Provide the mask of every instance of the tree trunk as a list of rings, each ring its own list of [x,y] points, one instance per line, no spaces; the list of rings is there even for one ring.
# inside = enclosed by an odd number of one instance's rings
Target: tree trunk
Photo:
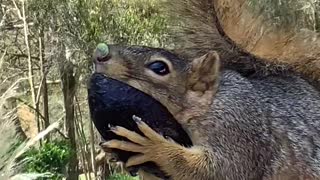
[[[38,31],[40,31],[39,36],[39,53],[41,77],[43,78],[42,84],[43,83],[41,87],[42,87],[41,92],[42,96],[43,110],[44,121],[44,125],[43,129],[45,129],[50,126],[49,115],[49,108],[48,95],[47,76],[47,70],[45,67],[46,62],[45,59],[44,52],[45,52],[43,40],[44,40],[44,33],[42,28]],[[47,135],[45,139],[49,141],[50,139],[50,135]]]
[[[66,123],[66,127],[68,136],[70,140],[72,151],[73,151],[72,156],[69,162],[68,173],[67,180],[74,180],[78,179],[78,165],[76,141],[75,132],[75,118],[74,113],[75,111],[74,102],[76,87],[76,80],[74,75],[74,71],[72,62],[68,61],[66,61],[60,64],[60,69],[62,85],[63,94],[64,98],[64,102],[66,118],[65,117]]]
[[[48,89],[46,81],[46,75],[44,75],[44,80],[43,91],[42,89],[43,93],[43,103],[44,119],[44,128],[47,129],[45,128],[49,127],[50,123],[49,118],[49,107],[48,103],[49,105],[48,94]],[[49,139],[49,136],[48,137]]]

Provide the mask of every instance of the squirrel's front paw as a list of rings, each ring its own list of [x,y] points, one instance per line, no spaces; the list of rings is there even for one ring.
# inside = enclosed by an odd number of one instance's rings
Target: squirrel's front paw
[[[161,135],[156,132],[152,129],[137,116],[133,116],[134,121],[137,123],[138,127],[145,137],[135,132],[129,130],[125,128],[117,126],[115,127],[111,127],[111,131],[118,135],[127,138],[132,142],[117,140],[111,140],[106,142],[100,145],[108,148],[112,148],[127,151],[135,152],[141,154],[130,157],[126,163],[126,167],[142,164],[149,161],[152,161],[156,163],[161,166],[161,162],[158,161],[159,157],[162,158],[166,158],[166,156],[163,148],[177,145],[175,143],[166,139]]]

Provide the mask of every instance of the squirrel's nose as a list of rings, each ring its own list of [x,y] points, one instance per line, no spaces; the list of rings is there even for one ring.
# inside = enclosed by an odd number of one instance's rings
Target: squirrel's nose
[[[93,60],[95,63],[100,62],[104,62],[108,61],[111,57],[109,50],[109,48],[107,44],[103,43],[99,43],[97,46],[93,56]]]

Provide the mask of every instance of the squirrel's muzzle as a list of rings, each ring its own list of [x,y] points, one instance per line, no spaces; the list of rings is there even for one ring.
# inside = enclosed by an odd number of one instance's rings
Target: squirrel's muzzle
[[[109,51],[109,46],[107,44],[103,43],[99,43],[97,46],[93,56],[93,59],[94,63],[102,63],[107,61],[111,58],[110,49]]]
[[[93,57],[92,57],[94,65],[95,72],[101,73],[105,73],[107,65],[110,61],[112,57],[110,50],[110,46],[105,43],[99,43],[96,48],[93,54]]]

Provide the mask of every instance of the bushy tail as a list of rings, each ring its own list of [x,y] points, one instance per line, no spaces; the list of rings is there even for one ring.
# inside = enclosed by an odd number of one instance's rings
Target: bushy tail
[[[293,22],[285,27],[275,25],[276,20],[266,17],[263,8],[256,10],[253,3],[256,0],[175,0],[173,1],[168,1],[169,15],[172,16],[172,36],[178,49],[188,56],[197,55],[211,49],[219,51],[224,65],[247,73],[259,71],[266,73],[276,73],[290,71],[295,71],[304,75],[309,79],[320,82],[320,42],[319,35],[314,31],[304,29],[294,25],[297,22]]]

